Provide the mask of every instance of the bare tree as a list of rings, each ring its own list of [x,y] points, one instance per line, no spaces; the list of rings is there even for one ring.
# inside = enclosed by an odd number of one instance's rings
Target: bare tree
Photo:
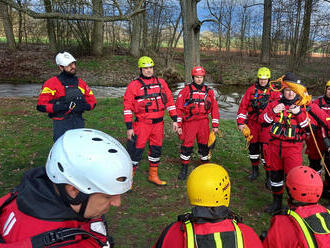
[[[197,5],[200,0],[180,0],[181,7],[183,19],[183,27],[184,49],[185,73],[185,79],[187,83],[191,77],[191,71],[192,67],[200,64],[200,49],[199,45],[200,31],[201,23],[198,19],[197,14]]]
[[[2,20],[4,29],[6,36],[8,47],[12,50],[16,50],[16,45],[14,37],[13,29],[11,20],[8,12],[8,8],[6,4],[0,2],[0,17]]]
[[[104,22],[102,21],[94,21],[93,29],[92,34],[92,54],[97,56],[101,56],[103,51],[103,44],[104,26]],[[102,0],[92,0],[93,8],[93,14],[102,17],[103,15],[103,5]]]
[[[272,0],[264,0],[264,11],[263,28],[262,39],[261,58],[261,63],[265,63],[269,64],[270,62],[271,41],[271,29],[272,9]]]
[[[49,46],[50,50],[54,52],[57,50],[56,43],[55,28],[54,24],[54,20],[52,19],[47,19],[47,31],[49,42]],[[52,7],[51,0],[44,0],[45,11],[49,13],[53,12],[52,11]]]

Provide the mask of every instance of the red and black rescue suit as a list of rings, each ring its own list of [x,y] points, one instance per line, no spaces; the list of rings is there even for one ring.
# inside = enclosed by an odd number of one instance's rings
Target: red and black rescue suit
[[[269,142],[270,137],[269,133],[270,125],[266,123],[259,123],[258,118],[264,110],[269,102],[280,99],[280,92],[274,91],[269,87],[269,82],[265,87],[260,86],[257,81],[254,85],[250,86],[244,95],[238,109],[237,116],[237,125],[242,125],[246,124],[249,128],[253,137],[249,145],[249,156],[252,166],[258,166],[260,161],[260,153],[261,155],[261,159],[265,170],[268,171],[271,169],[269,167],[271,163],[267,162],[267,150]]]
[[[82,113],[87,110],[92,110],[96,105],[96,100],[89,86],[80,78],[64,71],[59,75],[51,78],[43,84],[38,100],[37,109],[42,112],[47,112],[49,117],[53,120],[53,128],[54,136],[53,134],[54,143],[66,131],[71,129],[82,128],[84,127],[84,120],[82,117]]]
[[[141,160],[146,143],[149,141],[149,145],[150,149],[148,154],[149,166],[152,167],[158,167],[160,160],[163,138],[163,129],[164,123],[163,119],[165,109],[167,109],[171,118],[175,123],[177,120],[177,114],[173,99],[172,94],[167,84],[164,79],[156,77],[145,77],[141,74],[140,77],[130,82],[124,95],[124,120],[128,130],[133,128],[135,136],[133,139],[128,141],[127,148],[133,163],[135,169],[138,164]],[[133,123],[133,113],[135,116],[135,120]]]
[[[329,247],[330,241],[330,215],[325,207],[318,204],[314,204],[310,205],[302,206],[290,209],[301,217],[306,228],[307,233],[304,233],[301,226],[288,210],[284,210],[280,213],[272,217],[270,229],[268,230],[267,235],[263,243],[264,248],[306,248],[310,247],[307,242],[308,236],[310,236],[310,240],[314,247],[323,248]]]
[[[1,235],[0,247],[7,248],[38,248],[47,247],[94,248],[106,246],[107,242],[112,243],[112,238],[108,236],[106,224],[104,218],[92,219],[85,219],[79,216],[60,196],[55,190],[54,184],[48,178],[46,174],[45,167],[38,167],[26,172],[20,185],[11,192],[0,199],[0,237]]]
[[[308,125],[308,119],[306,113],[306,109],[302,106],[299,113],[294,114],[289,111],[290,106],[298,99],[288,100],[283,97],[280,100],[274,101],[267,106],[265,110],[259,118],[260,122],[267,123],[271,125],[270,133],[271,137],[268,148],[268,155],[271,162],[270,181],[273,193],[283,195],[284,174],[286,174],[293,168],[297,166],[301,166],[303,159],[302,155],[303,149],[303,138],[302,136],[305,131],[305,129]],[[273,112],[274,107],[281,103],[285,104],[285,110],[278,113]]]
[[[241,235],[244,246],[244,248],[257,248],[262,247],[261,241],[253,229],[237,220],[241,218],[235,216],[226,206],[214,207],[203,207],[197,206],[192,209],[192,213],[178,216],[178,221],[171,224],[164,229],[157,242],[152,248],[184,248],[205,247],[219,247],[215,244],[221,242],[222,247],[231,248],[236,248],[237,239],[237,235]],[[186,224],[188,220],[191,223],[194,236],[194,242],[197,246],[189,247],[187,241],[187,228]]]
[[[209,134],[210,130],[209,125],[209,114],[211,114],[212,120],[212,128],[218,128],[219,124],[219,117],[220,117],[218,105],[214,95],[214,91],[204,84],[199,85],[194,82],[184,87],[179,93],[176,102],[176,106],[178,114],[178,123],[182,128],[182,134],[180,138],[183,142],[181,146],[181,152],[180,156],[182,164],[188,164],[190,160],[190,156],[193,151],[195,140],[197,137],[198,150],[202,162],[208,161],[208,156],[209,152],[208,143]]]

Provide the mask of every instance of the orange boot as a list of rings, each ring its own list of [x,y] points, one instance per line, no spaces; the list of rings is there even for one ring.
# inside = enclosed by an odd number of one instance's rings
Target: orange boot
[[[148,180],[153,183],[157,185],[158,186],[164,186],[168,183],[165,181],[161,181],[158,176],[158,167],[149,167],[149,175]]]

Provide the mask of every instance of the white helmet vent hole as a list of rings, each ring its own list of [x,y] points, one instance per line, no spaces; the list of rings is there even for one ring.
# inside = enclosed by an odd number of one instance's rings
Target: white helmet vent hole
[[[116,153],[119,152],[115,149],[109,149],[108,152],[111,153]]]
[[[86,189],[91,190],[91,188],[89,187]]]
[[[119,177],[115,179],[120,182],[125,182],[127,179],[127,177]]]
[[[91,139],[94,141],[103,141],[103,139],[96,137]]]
[[[64,169],[62,165],[60,165],[62,164],[58,162],[57,165],[58,163],[58,167],[61,172],[64,172]]]

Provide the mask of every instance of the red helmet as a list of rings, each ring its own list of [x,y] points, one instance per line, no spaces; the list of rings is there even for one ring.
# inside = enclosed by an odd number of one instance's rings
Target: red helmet
[[[309,167],[305,166],[299,166],[290,170],[287,176],[286,183],[287,188],[292,198],[300,202],[310,203],[314,203],[318,202],[318,201],[321,196],[323,189],[323,183],[320,175],[314,170]]]
[[[200,66],[197,66],[193,68],[192,71],[192,76],[205,76],[206,73],[204,68]]]

